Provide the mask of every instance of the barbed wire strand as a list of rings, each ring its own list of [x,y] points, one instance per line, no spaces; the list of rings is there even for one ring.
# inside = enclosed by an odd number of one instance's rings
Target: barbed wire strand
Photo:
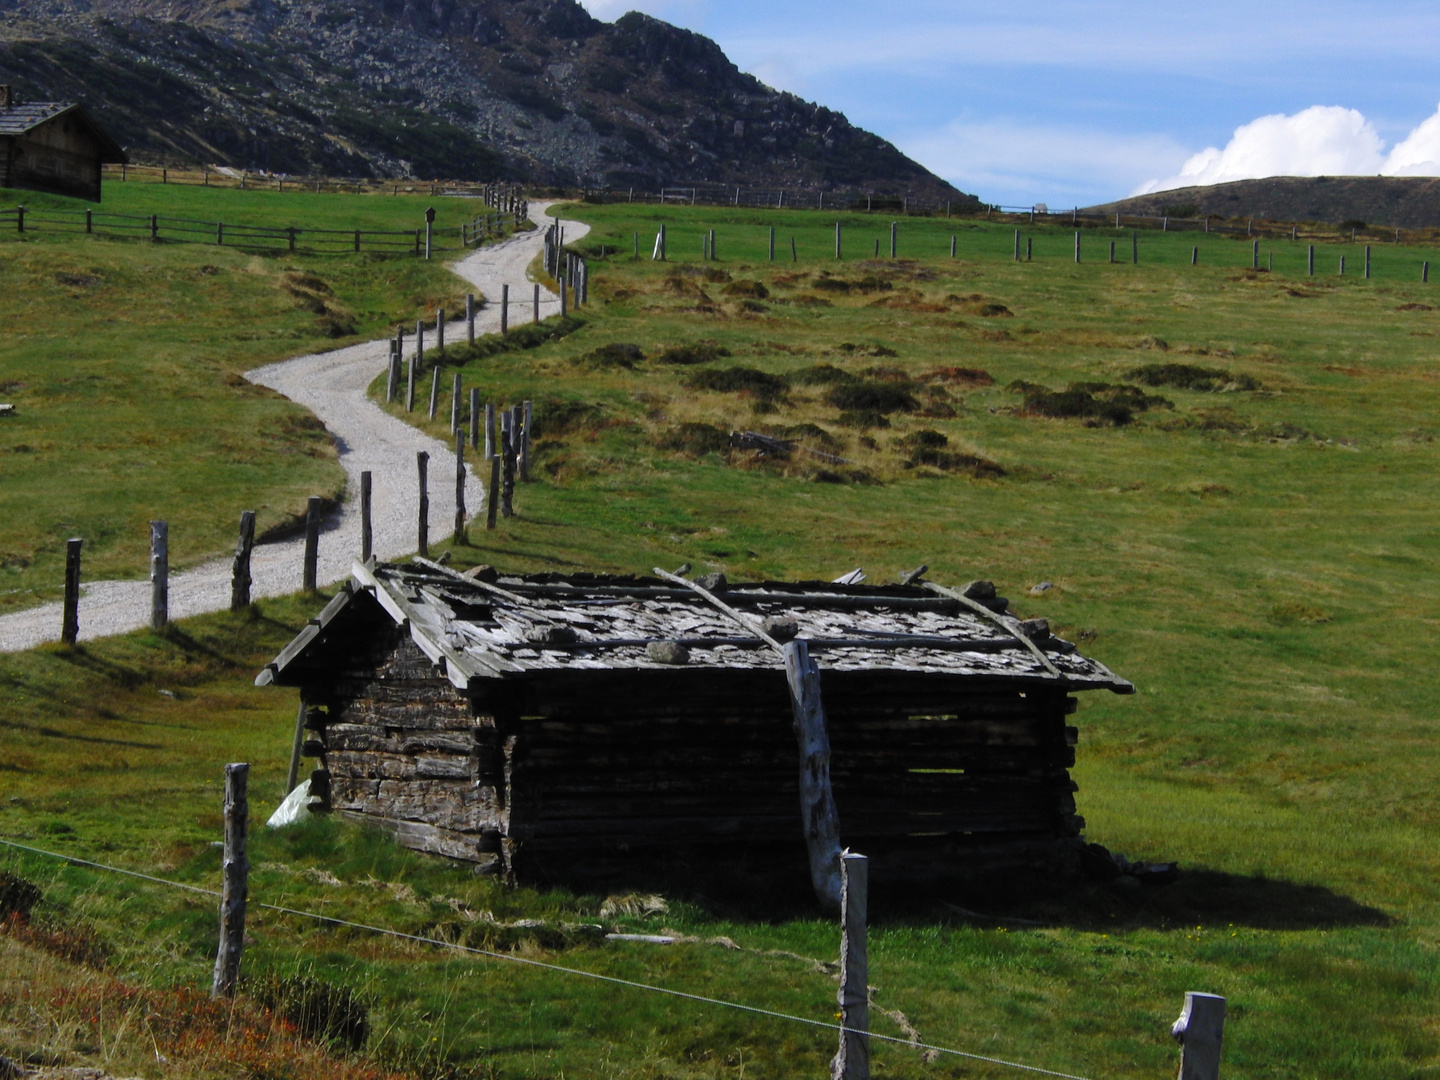
[[[842,1033],[848,1032],[914,1049],[960,1057],[1065,1080],[1089,1080],[1084,1077],[904,1038],[849,1028],[842,1025],[664,987],[655,986],[617,977],[499,952],[477,948],[436,938],[259,901],[251,901],[251,906],[279,913],[484,957],[740,1011]],[[196,886],[43,849],[0,837],[1,845],[79,865],[215,898],[222,896],[219,891]]]

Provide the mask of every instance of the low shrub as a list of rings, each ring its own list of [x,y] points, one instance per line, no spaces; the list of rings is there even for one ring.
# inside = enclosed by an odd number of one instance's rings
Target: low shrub
[[[1163,386],[1179,389],[1212,392],[1230,389],[1235,390],[1254,390],[1260,388],[1260,383],[1246,375],[1237,375],[1227,370],[1179,363],[1158,363],[1139,366],[1127,373],[1127,377],[1148,386],[1157,387]]]
[[[725,295],[739,297],[747,297],[758,300],[768,299],[770,295],[769,291],[761,281],[755,280],[744,280],[733,282],[725,287],[722,291]]]
[[[699,370],[687,379],[685,385],[692,389],[720,392],[746,394],[765,400],[772,400],[787,394],[789,383],[782,377],[744,366]]]
[[[0,922],[17,915],[20,919],[28,918],[34,906],[42,897],[42,889],[23,878],[6,871],[0,870]]]
[[[835,386],[826,395],[825,400],[831,406],[848,412],[871,412],[881,414],[915,411],[921,406],[905,385],[871,380],[857,380]]]
[[[638,345],[626,343],[611,343],[595,349],[576,358],[575,362],[576,366],[594,369],[622,368],[631,369],[639,362],[644,360],[644,353]]]
[[[805,367],[789,374],[789,380],[792,385],[836,385],[858,381],[859,377],[832,364],[824,363]]]
[[[940,367],[919,375],[919,381],[946,384],[958,384],[978,387],[993,385],[995,381],[992,375],[982,369],[963,367]]]
[[[656,440],[657,447],[662,450],[683,453],[698,457],[711,453],[724,453],[730,449],[730,436],[728,432],[709,424],[686,422],[666,432]]]
[[[835,422],[842,426],[863,430],[888,428],[892,425],[885,414],[875,410],[849,410],[841,412]]]
[[[655,359],[660,363],[685,366],[703,364],[731,356],[730,350],[713,341],[699,341],[693,343],[671,346],[664,349]]]
[[[800,423],[802,424],[767,428],[766,433],[776,438],[793,441],[818,447],[830,452],[838,452],[841,448],[841,443],[833,434],[821,427],[812,423]]]
[[[1024,408],[1026,412],[1051,418],[1082,419],[1090,423],[1123,426],[1133,421],[1134,414],[1153,408],[1173,408],[1173,404],[1163,397],[1148,395],[1137,387],[1121,384],[1117,385],[1095,382],[1072,383],[1064,390],[1055,390],[1036,384],[1016,380],[1007,389],[1024,395]]]
[[[297,975],[285,977],[269,977],[248,988],[252,996],[271,1012],[292,1024],[302,1037],[358,1051],[363,1048],[370,1034],[369,1010],[362,998],[349,988],[310,976]]]
[[[998,463],[976,455],[948,450],[949,439],[941,433],[927,429],[922,429],[896,440],[896,445],[907,453],[904,464],[906,468],[926,466],[947,471],[965,471],[976,477],[999,478],[1006,475],[1006,470]]]

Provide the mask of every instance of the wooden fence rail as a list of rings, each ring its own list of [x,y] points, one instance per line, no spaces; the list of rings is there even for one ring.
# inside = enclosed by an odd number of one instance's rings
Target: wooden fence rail
[[[224,166],[192,165],[184,166],[117,164],[102,166],[102,181],[147,183],[315,194],[425,195],[435,197],[489,198],[501,193],[519,191],[516,184],[450,179],[328,177],[238,170]]]

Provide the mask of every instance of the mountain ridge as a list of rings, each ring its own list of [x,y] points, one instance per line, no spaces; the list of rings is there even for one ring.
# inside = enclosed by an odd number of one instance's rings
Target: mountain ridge
[[[574,0],[355,0],[0,0],[0,76],[28,100],[80,100],[138,158],[302,174],[508,179],[587,188],[648,188],[693,183],[821,189],[862,188],[882,194],[974,201],[878,137],[851,124],[841,113],[771,88],[741,71],[707,38],[634,11],[609,24],[594,19]]]
[[[1175,189],[1140,195],[1087,208],[1090,212],[1185,217],[1211,216],[1336,224],[1353,221],[1402,228],[1426,228],[1440,226],[1440,177],[1321,176],[1317,177],[1273,177]]]

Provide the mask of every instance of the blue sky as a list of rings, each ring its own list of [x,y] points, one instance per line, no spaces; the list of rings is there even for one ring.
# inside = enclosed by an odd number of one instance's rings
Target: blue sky
[[[634,7],[712,37],[739,66],[770,84],[832,107],[891,141],[935,172],[987,201],[1020,206],[1043,200],[1053,208],[1107,201],[1150,186],[1234,179],[1253,174],[1440,173],[1440,118],[1425,126],[1440,106],[1440,5],[1409,2],[1195,2],[1185,5],[1094,0],[1009,4],[968,0],[907,0],[906,4],[849,0],[585,0],[593,15],[610,21]]]

